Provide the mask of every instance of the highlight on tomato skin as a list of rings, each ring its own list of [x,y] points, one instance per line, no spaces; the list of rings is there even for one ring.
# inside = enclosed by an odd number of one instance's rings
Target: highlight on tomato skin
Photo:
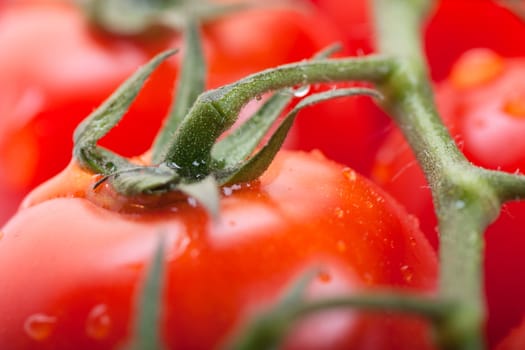
[[[453,66],[449,78],[436,87],[436,100],[440,114],[463,153],[475,164],[490,169],[498,169],[512,173],[521,173],[525,167],[525,120],[522,113],[525,93],[525,58],[504,58],[490,49],[478,48],[466,51]],[[512,327],[516,327],[525,314],[525,302],[522,296],[525,292],[525,281],[515,277],[525,275],[525,266],[522,253],[525,248],[523,232],[525,213],[524,202],[513,202],[505,205],[498,219],[488,227],[485,237],[485,286],[489,314],[487,328],[488,343],[493,347]],[[378,153],[373,170],[373,179],[404,205],[409,212],[417,216],[424,233],[437,248],[437,220],[435,216],[430,191],[421,170],[408,146],[398,131],[393,131]],[[459,207],[465,203],[456,203]]]
[[[41,189],[27,199],[27,207],[14,216],[4,228],[0,246],[1,284],[8,287],[0,289],[0,348],[35,349],[80,349],[113,349],[129,337],[134,302],[144,275],[144,271],[161,234],[166,242],[166,286],[164,291],[162,320],[163,338],[169,348],[215,348],[259,310],[273,304],[293,280],[313,269],[320,271],[307,292],[312,298],[332,296],[359,291],[365,288],[388,287],[432,293],[436,285],[437,263],[435,253],[417,227],[417,221],[378,187],[355,172],[316,153],[282,151],[259,180],[223,188],[220,220],[214,223],[203,209],[184,199],[159,208],[146,208],[130,203],[125,210],[107,183],[92,191],[92,183],[98,179],[71,165],[59,179],[69,179]],[[288,347],[302,349],[312,348],[399,349],[432,349],[429,328],[422,320],[392,315],[364,315],[348,310],[322,313],[300,323],[287,340]]]
[[[171,31],[157,36],[133,37],[108,34],[94,27],[79,9],[70,2],[29,0],[5,3],[0,12],[0,52],[10,52],[0,56],[0,74],[3,82],[0,86],[0,192],[7,195],[1,197],[0,224],[15,212],[20,199],[37,185],[60,171],[68,163],[72,148],[71,135],[76,125],[95,108],[128,76],[139,66],[161,51],[183,46],[179,32]],[[282,7],[251,8],[238,14],[232,14],[205,25],[203,43],[209,70],[208,88],[215,87],[232,82],[250,73],[274,66],[307,58],[325,47],[338,41],[339,33],[322,14],[306,10],[300,11]],[[129,156],[138,155],[147,150],[167,111],[172,97],[173,83],[178,74],[180,57],[175,56],[155,72],[121,124],[102,141],[102,145]],[[250,36],[252,25],[257,25],[257,41]],[[128,135],[133,135],[131,143]]]

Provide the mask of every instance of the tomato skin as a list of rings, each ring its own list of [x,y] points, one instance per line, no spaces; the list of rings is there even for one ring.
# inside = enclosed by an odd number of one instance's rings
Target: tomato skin
[[[175,31],[134,38],[106,34],[91,25],[80,10],[68,2],[28,1],[5,4],[0,13],[0,51],[6,53],[0,57],[0,115],[0,193],[10,194],[0,198],[0,225],[14,212],[19,199],[38,184],[59,172],[69,162],[72,146],[71,136],[76,125],[99,105],[115,88],[139,67],[160,51],[184,46],[181,35]],[[314,53],[338,40],[338,33],[322,15],[312,12],[281,8],[260,8],[245,11],[241,14],[233,14],[208,24],[203,29],[203,45],[210,72],[207,87],[216,87],[236,80],[248,74],[280,64],[311,57]],[[154,73],[126,116],[116,129],[101,141],[102,145],[127,156],[138,155],[147,150],[168,109],[182,56],[177,54]],[[257,41],[252,40],[253,26],[257,26]]]
[[[383,286],[400,287],[431,292],[435,288],[437,268],[436,256],[414,222],[404,210],[368,180],[318,154],[282,151],[260,180],[234,188],[221,199],[220,222],[212,223],[204,211],[183,200],[162,208],[130,212],[103,209],[117,203],[106,185],[92,193],[90,187],[97,178],[81,172],[72,164],[57,182],[43,186],[26,200],[26,207],[13,217],[4,228],[0,246],[0,264],[6,267],[0,277],[1,284],[9,287],[0,290],[0,348],[65,349],[75,343],[75,349],[110,349],[122,343],[129,334],[130,312],[147,264],[161,235],[165,237],[167,270],[163,320],[164,338],[170,348],[201,349],[217,347],[255,311],[273,303],[291,281],[314,268],[322,269],[310,291],[311,297],[356,291],[366,287]],[[306,348],[321,348],[329,344],[342,349],[351,344],[357,349],[378,348],[431,348],[424,324],[417,320],[383,315],[357,316],[350,312],[337,311],[306,322],[293,334],[316,334],[317,340]],[[30,338],[27,332],[35,315],[45,315],[50,323],[40,341]],[[96,328],[97,332],[87,332],[89,316],[98,306],[110,319]],[[288,340],[289,348],[305,348],[300,335]],[[329,321],[335,324],[324,331],[318,326]]]
[[[504,59],[491,50],[475,49],[466,52],[455,64],[450,77],[436,88],[436,99],[441,116],[462,151],[470,161],[483,167],[511,172],[521,172],[525,167],[525,144],[523,136],[525,129],[525,119],[521,107],[525,103],[522,97],[525,93],[525,58]],[[489,315],[487,328],[489,344],[494,345],[513,327],[519,323],[525,313],[525,302],[522,297],[525,292],[525,281],[515,276],[522,276],[525,272],[522,253],[525,248],[523,233],[525,213],[525,202],[513,202],[505,205],[498,219],[488,227],[485,237],[486,242],[485,261],[485,286]],[[407,144],[397,130],[391,133],[378,153],[373,172],[375,180],[406,207],[408,211],[418,217],[423,230],[433,245],[437,247],[436,220],[429,188],[421,170]]]
[[[525,322],[521,322],[519,326],[515,328],[504,338],[502,342],[497,345],[496,350],[517,350],[525,348]]]

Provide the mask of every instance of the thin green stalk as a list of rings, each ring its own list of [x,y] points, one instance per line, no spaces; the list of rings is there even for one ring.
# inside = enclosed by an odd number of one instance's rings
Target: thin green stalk
[[[384,104],[401,129],[412,148],[430,184],[439,220],[440,242],[440,298],[457,301],[460,306],[438,330],[438,336],[441,346],[446,349],[483,349],[482,325],[485,318],[483,287],[483,234],[486,227],[499,213],[500,201],[494,188],[480,173],[476,167],[470,165],[458,149],[450,135],[440,120],[433,100],[420,37],[422,19],[432,3],[424,0],[375,0],[375,10],[379,51],[397,59],[398,65],[389,82],[383,85],[382,90],[386,97]]]

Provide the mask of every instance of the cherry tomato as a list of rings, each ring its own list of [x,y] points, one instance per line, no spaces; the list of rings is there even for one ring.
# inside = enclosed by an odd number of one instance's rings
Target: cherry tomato
[[[178,198],[161,206],[140,198],[124,198],[114,194],[108,184],[92,189],[97,177],[82,171],[72,162],[64,172],[35,190],[24,202],[24,207],[3,227],[0,245],[1,285],[8,287],[0,289],[0,347],[22,349],[113,349],[129,337],[134,301],[147,265],[162,235],[166,243],[166,279],[162,319],[163,338],[169,348],[198,349],[216,348],[257,312],[274,304],[291,282],[316,268],[320,272],[307,291],[311,298],[333,296],[379,286],[397,287],[430,293],[435,289],[437,269],[435,253],[419,230],[415,221],[394,201],[373,183],[348,168],[328,160],[319,153],[282,151],[262,177],[252,182],[223,188],[219,221],[211,221],[206,212],[189,200]],[[419,320],[393,315],[361,314],[346,310],[320,314],[299,324],[287,340],[288,348],[430,349],[427,326]]]
[[[511,172],[521,172],[525,167],[525,58],[505,59],[489,49],[474,49],[467,52],[456,62],[448,79],[436,89],[436,98],[441,115],[460,148],[471,162],[484,167]],[[525,240],[523,233],[525,213],[525,202],[516,202],[505,205],[499,218],[486,231],[485,285],[489,308],[488,329],[489,340],[493,345],[512,327],[517,325],[525,313],[525,280],[516,277],[525,274],[523,255]],[[412,153],[399,132],[394,131],[379,151],[374,170],[374,179],[419,218],[422,228],[433,244],[437,246],[436,223],[430,192],[422,173]]]
[[[0,197],[0,223],[4,222],[17,206],[18,199],[36,185],[59,172],[68,162],[72,147],[71,136],[75,126],[96,107],[128,76],[138,67],[160,51],[183,46],[181,35],[176,32],[157,33],[135,38],[111,35],[95,28],[78,8],[65,1],[28,1],[5,4],[0,11],[0,73],[2,80],[0,92],[0,193],[8,195]],[[281,64],[310,57],[316,52],[337,40],[338,35],[327,20],[315,12],[299,11],[290,8],[264,7],[244,11],[240,14],[232,14],[208,24],[203,28],[203,43],[210,73],[208,85],[213,87],[234,81],[250,73]],[[154,74],[130,111],[130,117],[125,119],[116,130],[103,140],[102,144],[126,155],[136,155],[144,152],[158,129],[170,103],[172,86],[178,71],[179,57],[175,57]]]
[[[441,0],[436,2],[435,8],[431,14],[426,26],[424,39],[425,47],[431,70],[432,76],[436,81],[440,81],[447,77],[453,64],[463,52],[469,49],[480,47],[490,48],[501,55],[510,57],[525,55],[525,48],[519,41],[525,34],[525,25],[521,19],[496,1],[490,0]]]

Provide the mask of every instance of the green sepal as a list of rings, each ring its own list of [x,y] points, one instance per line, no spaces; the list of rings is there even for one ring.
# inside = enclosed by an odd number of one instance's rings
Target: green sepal
[[[217,165],[224,168],[230,168],[247,159],[259,144],[261,140],[275,121],[282,113],[285,107],[289,104],[293,97],[291,91],[287,90],[277,92],[273,95],[258,109],[256,113],[252,116],[229,135],[215,144],[212,150],[212,157]]]
[[[358,95],[366,95],[378,98],[382,96],[376,91],[368,88],[348,88],[344,89],[332,90],[311,95],[305,98],[298,103],[293,110],[288,113],[277,129],[267,142],[265,146],[249,159],[244,162],[229,174],[219,179],[219,183],[224,184],[236,183],[249,181],[260,176],[266,170],[281,147],[297,115],[303,108],[325,101],[336,98]]]
[[[175,189],[180,182],[181,178],[174,169],[170,168],[163,163],[159,166],[133,166],[127,167],[112,174],[101,180],[97,185],[102,181],[108,180],[119,193],[129,196],[144,194],[160,194]]]
[[[108,175],[112,174],[116,169],[112,169],[111,164],[117,164],[131,166],[127,160],[107,150],[97,147],[97,142],[104,136],[119,122],[134,100],[145,82],[157,66],[171,56],[176,53],[176,50],[169,50],[158,55],[138,70],[129,78],[101,105],[83,121],[79,124],[74,133],[74,156],[81,166],[101,174]]]
[[[198,26],[194,20],[188,20],[185,32],[185,50],[177,85],[175,98],[163,127],[157,136],[153,144],[152,157],[153,164],[159,164],[164,160],[170,140],[172,139],[182,121],[198,97],[205,90],[206,68]]]
[[[162,298],[164,283],[164,273],[165,267],[164,258],[165,244],[162,235],[156,248],[149,268],[146,273],[146,277],[137,301],[137,312],[134,313],[135,317],[133,325],[132,339],[126,350],[161,350],[165,349],[159,333],[162,327],[160,327],[161,319],[161,313],[163,309]]]

